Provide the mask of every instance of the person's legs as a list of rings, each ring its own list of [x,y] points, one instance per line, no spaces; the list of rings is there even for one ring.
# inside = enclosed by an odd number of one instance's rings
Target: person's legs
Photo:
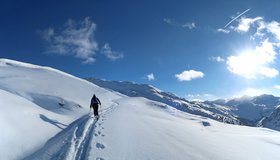
[[[98,104],[96,104],[93,106],[94,112],[94,116],[98,116]]]

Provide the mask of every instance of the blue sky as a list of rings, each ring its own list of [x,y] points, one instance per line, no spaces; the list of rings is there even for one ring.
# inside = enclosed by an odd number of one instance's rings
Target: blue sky
[[[93,77],[110,80],[130,81],[154,85],[162,90],[172,92],[180,96],[190,99],[205,99],[226,98],[243,95],[255,95],[266,93],[280,95],[279,68],[280,24],[279,11],[280,1],[255,1],[197,0],[167,0],[155,1],[145,0],[139,1],[123,0],[115,1],[101,0],[57,1],[53,0],[43,1],[18,1],[7,0],[1,1],[0,10],[0,57],[7,58],[42,65],[50,66],[82,78]]]

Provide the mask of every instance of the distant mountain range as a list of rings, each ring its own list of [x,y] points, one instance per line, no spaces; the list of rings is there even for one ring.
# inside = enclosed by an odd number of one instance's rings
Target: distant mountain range
[[[280,97],[276,97],[272,95],[263,95],[252,97],[248,96],[244,96],[239,98],[235,98],[227,100],[223,99],[219,99],[214,101],[207,101],[201,102],[193,101],[189,101],[174,94],[169,92],[165,92],[150,85],[133,83],[134,82],[109,81],[92,78],[87,78],[85,79],[101,87],[109,89],[131,97],[143,97],[152,100],[164,103],[182,111],[210,118],[219,121],[227,123],[234,124],[252,126],[258,126],[270,128],[276,130],[280,130],[280,107],[278,107],[280,104]]]

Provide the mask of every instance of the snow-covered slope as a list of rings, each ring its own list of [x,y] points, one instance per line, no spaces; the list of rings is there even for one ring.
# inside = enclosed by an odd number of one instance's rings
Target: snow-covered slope
[[[110,114],[106,114],[102,123],[103,129],[101,127],[101,137],[92,143],[93,145],[102,144],[101,149],[94,152],[90,155],[90,158],[100,157],[104,159],[114,159],[118,160],[125,159],[155,159],[160,160],[164,159],[169,160],[171,159],[182,160],[188,159],[193,160],[241,160],[256,159],[263,160],[267,159],[276,160],[280,158],[278,151],[280,148],[280,133],[269,129],[248,127],[222,123],[206,118],[201,117],[178,111],[171,107],[152,102],[142,98],[130,98],[117,101],[120,105]]]
[[[118,95],[92,84],[68,74],[62,72],[48,67],[43,67],[19,62],[5,59],[0,59],[0,129],[1,127],[0,135],[1,139],[0,148],[0,159],[14,159],[20,157],[25,154],[31,153],[36,148],[44,144],[47,140],[67,126],[71,122],[88,112],[89,108],[90,99],[93,93],[97,94],[103,102],[103,106],[110,106],[112,102],[110,100],[118,97]]]
[[[0,147],[0,159],[38,159],[42,160],[53,159],[69,159],[81,160],[86,159],[107,160],[112,159],[116,160],[145,159],[177,159],[208,160],[206,159],[225,160],[245,159],[276,160],[280,159],[278,152],[280,148],[280,133],[269,129],[233,125],[222,123],[203,117],[181,111],[164,103],[154,101],[141,97],[129,97],[100,87],[62,72],[50,68],[31,65],[13,61],[0,59],[0,136],[1,140]],[[102,113],[99,120],[95,120],[88,112],[89,100],[94,92],[102,102]]]
[[[132,159],[139,160],[145,159],[166,160],[174,159],[179,160],[191,159],[192,160],[207,160],[211,159],[220,160],[242,160],[255,159],[264,160],[268,159],[273,160],[278,160],[280,156],[278,152],[280,148],[280,133],[269,129],[240,126],[227,124],[179,111],[169,106],[142,98],[125,97],[115,100],[115,105],[104,111],[99,121],[94,121],[91,117],[84,116],[71,124],[70,126],[47,142],[46,145],[24,159],[50,159],[55,156],[58,159],[79,159],[128,160]]]
[[[231,110],[227,107],[222,106],[218,104],[211,103],[195,102],[190,102],[171,93],[164,92],[150,85],[140,84],[130,82],[110,81],[103,80],[92,78],[87,78],[87,80],[101,87],[113,90],[121,93],[131,97],[144,97],[148,99],[164,103],[182,111],[184,111],[193,114],[199,115],[223,122],[234,124],[240,124],[240,120],[228,112]]]

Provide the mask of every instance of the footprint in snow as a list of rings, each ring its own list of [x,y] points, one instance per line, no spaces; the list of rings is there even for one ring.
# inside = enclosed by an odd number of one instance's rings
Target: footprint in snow
[[[203,121],[202,121],[202,125],[206,127],[208,126],[212,126],[211,125],[209,122]]]
[[[104,149],[105,147],[106,146],[100,143],[96,143],[96,148],[100,149]]]

